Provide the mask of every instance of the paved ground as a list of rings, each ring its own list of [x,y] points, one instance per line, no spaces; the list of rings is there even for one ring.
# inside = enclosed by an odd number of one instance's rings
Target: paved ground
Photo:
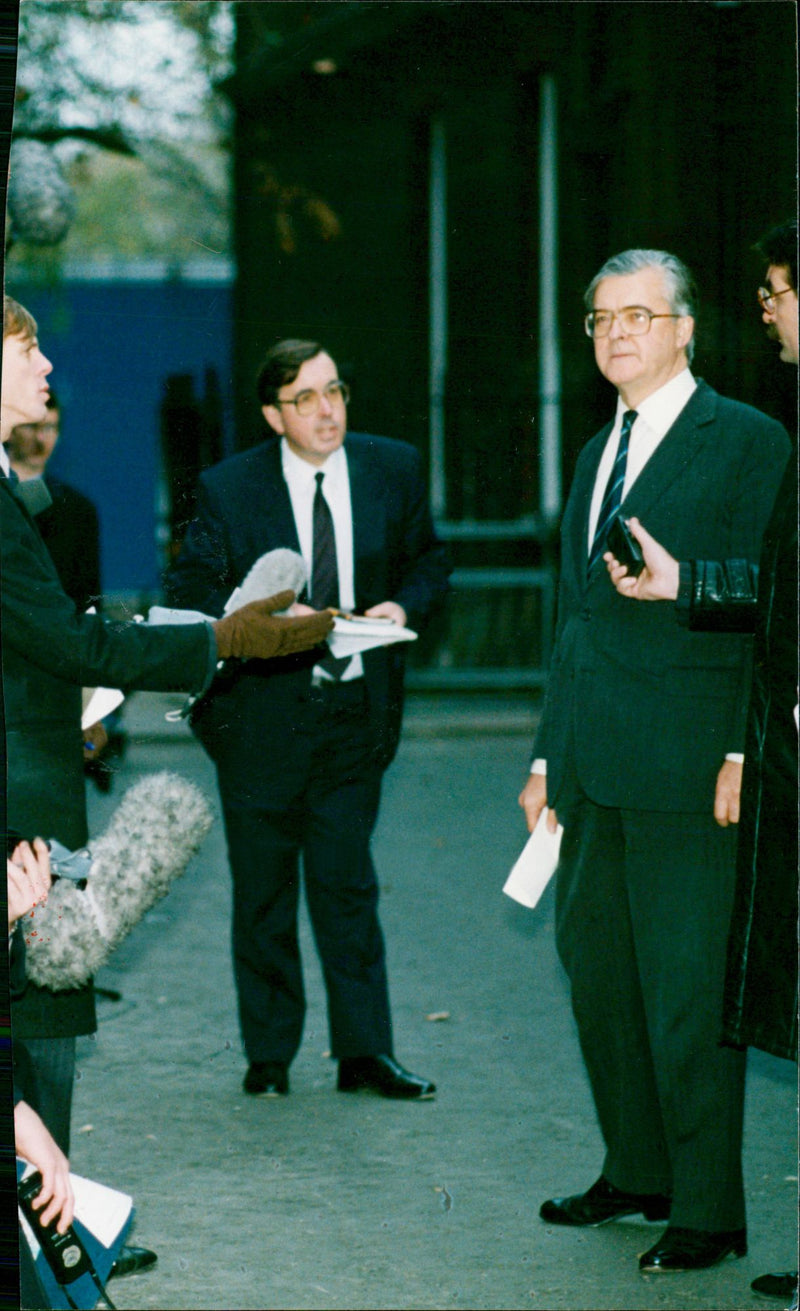
[[[553,1192],[582,1189],[596,1176],[601,1150],[553,941],[551,892],[534,913],[512,904],[499,890],[525,836],[515,800],[526,764],[532,713],[527,705],[495,700],[416,699],[401,753],[387,780],[376,846],[399,1059],[440,1084],[437,1101],[413,1106],[335,1093],[319,970],[304,923],[309,1009],[304,1045],[292,1071],[292,1094],[286,1100],[246,1100],[229,961],[229,884],[221,828],[216,825],[190,870],[120,949],[98,982],[123,993],[121,1002],[101,1001],[99,1035],[80,1042],[72,1166],[132,1193],[137,1205],[135,1240],[159,1250],[157,1268],[111,1285],[118,1308],[743,1308],[776,1306],[749,1293],[754,1275],[792,1264],[796,1238],[795,1072],[788,1063],[757,1056],[750,1075],[746,1148],[751,1254],[698,1276],[640,1276],[635,1258],[661,1231],[633,1220],[588,1233],[551,1230],[537,1219],[538,1203]],[[93,831],[100,831],[126,784],[142,773],[170,768],[198,781],[216,805],[212,770],[184,727],[163,729],[164,698],[136,696],[128,720],[136,735],[110,799],[92,795]]]

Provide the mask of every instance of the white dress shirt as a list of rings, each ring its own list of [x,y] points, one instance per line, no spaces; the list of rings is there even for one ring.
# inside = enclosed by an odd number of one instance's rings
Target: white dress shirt
[[[349,612],[355,606],[354,577],[353,532],[348,464],[344,445],[333,452],[320,467],[296,455],[283,437],[281,443],[282,472],[288,489],[302,557],[310,580],[313,566],[313,503],[316,490],[316,473],[323,472],[322,490],[331,511],[335,534],[340,608]],[[360,654],[355,654],[343,672],[342,682],[363,676],[363,662]],[[330,679],[328,672],[315,665],[313,676],[315,683]]]
[[[10,470],[10,462],[5,443],[0,443],[0,468],[4,474],[8,477]]]
[[[687,367],[636,407],[637,418],[631,430],[623,491],[624,498],[696,389],[697,383]],[[598,467],[590,509],[587,554],[591,549],[605,489],[616,457],[623,416],[628,407],[618,395],[616,418]]]

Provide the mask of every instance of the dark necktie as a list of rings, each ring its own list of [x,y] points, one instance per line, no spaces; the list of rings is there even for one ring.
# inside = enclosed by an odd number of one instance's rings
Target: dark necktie
[[[609,528],[620,508],[625,477],[630,434],[638,415],[635,410],[629,410],[624,413],[616,456],[605,490],[598,517],[597,525],[588,560],[588,570],[591,570],[606,548],[606,540]]]
[[[316,486],[312,515],[313,537],[311,592],[310,604],[319,611],[329,606],[339,609],[339,587],[335,532],[332,514],[322,489],[325,472],[317,472],[315,476]],[[317,663],[335,679],[339,679],[351,658],[338,659],[327,652]]]

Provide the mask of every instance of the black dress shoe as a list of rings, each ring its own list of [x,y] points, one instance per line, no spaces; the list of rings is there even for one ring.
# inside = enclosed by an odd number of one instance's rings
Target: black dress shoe
[[[744,1256],[747,1251],[746,1229],[716,1232],[668,1226],[660,1240],[639,1258],[639,1267],[641,1271],[661,1272],[659,1271],[684,1272],[712,1267],[729,1255]]]
[[[119,1277],[140,1272],[153,1266],[157,1261],[156,1253],[146,1248],[134,1246],[126,1246],[121,1249],[120,1254],[112,1266],[109,1277]]]
[[[364,1089],[376,1092],[386,1097],[398,1099],[431,1099],[434,1095],[437,1087],[434,1083],[407,1071],[391,1057],[386,1055],[339,1059],[339,1065],[337,1089],[343,1092],[354,1092]]]
[[[791,1298],[798,1290],[798,1271],[780,1273],[769,1273],[759,1277],[752,1281],[750,1286],[753,1291],[762,1295],[784,1299]]]
[[[276,1097],[289,1094],[289,1081],[287,1068],[278,1064],[266,1062],[251,1062],[243,1082],[243,1090],[247,1093],[254,1096]]]
[[[540,1217],[549,1223],[571,1226],[600,1226],[624,1216],[641,1213],[647,1221],[668,1220],[670,1212],[670,1198],[660,1194],[639,1194],[625,1192],[617,1188],[602,1176],[583,1194],[546,1200],[540,1208]]]

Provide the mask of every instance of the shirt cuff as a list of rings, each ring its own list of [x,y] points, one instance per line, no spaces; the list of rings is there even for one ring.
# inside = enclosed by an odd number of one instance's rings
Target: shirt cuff
[[[531,762],[530,772],[531,774],[544,775],[547,773],[546,760],[542,758],[536,758]]]
[[[726,753],[725,760],[739,763],[743,763],[745,758],[744,753],[732,752]]]

